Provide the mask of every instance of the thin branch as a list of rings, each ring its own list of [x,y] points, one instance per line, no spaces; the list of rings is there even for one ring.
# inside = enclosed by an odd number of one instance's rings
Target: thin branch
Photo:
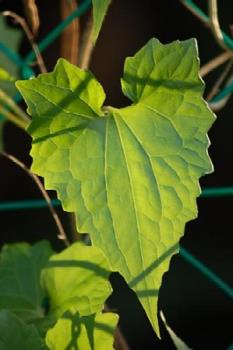
[[[64,245],[69,246],[69,242],[61,222],[51,202],[50,198],[48,194],[44,188],[39,178],[39,177],[34,174],[19,160],[14,156],[2,151],[0,154],[11,161],[18,166],[26,173],[31,177],[37,186],[47,203],[49,209],[51,213],[58,230],[58,238],[64,241]]]
[[[1,13],[5,16],[7,16],[13,18],[17,24],[18,23],[21,26],[25,33],[31,45],[36,57],[37,62],[41,72],[43,73],[47,72],[43,58],[36,43],[35,43],[33,35],[29,27],[24,18],[11,11],[5,11]]]
[[[16,115],[10,112],[4,107],[1,104],[0,107],[0,114],[2,114],[5,118],[13,123],[18,127],[24,130],[27,128],[28,124],[27,122],[21,119]]]
[[[209,15],[210,21],[210,26],[212,30],[214,36],[216,40],[220,47],[227,51],[229,50],[228,46],[225,44],[224,40],[220,26],[218,16],[218,9],[217,0],[208,0]]]
[[[79,42],[79,38],[80,34],[79,31],[80,29],[79,18],[77,18],[72,21],[68,27],[66,27],[61,36],[61,43],[60,56],[66,59],[71,63],[76,65],[78,60]],[[77,10],[78,4],[77,6],[77,1],[73,0],[69,1],[65,0],[60,0],[61,14],[61,16],[62,20],[63,20],[69,16],[73,11]]]
[[[225,51],[201,67],[200,71],[200,75],[203,77],[205,76],[218,67],[224,63],[231,58],[233,58],[233,52],[229,51]]]
[[[160,316],[163,323],[168,333],[169,334],[172,341],[175,346],[175,348],[179,350],[179,349],[186,350],[193,350],[187,346],[182,339],[177,336],[176,334],[167,323],[167,322],[164,315],[162,311],[160,311]]]
[[[31,121],[28,115],[15,103],[13,99],[2,90],[0,88],[0,100],[5,104],[24,121],[27,123],[29,123]]]
[[[117,350],[130,350],[130,348],[128,344],[119,327],[118,325],[114,333],[114,348]],[[103,312],[111,312],[115,310],[111,310],[107,304],[105,302]]]
[[[231,60],[226,66],[222,73],[213,86],[211,90],[208,94],[206,98],[207,101],[210,101],[214,96],[218,94],[219,90],[219,89],[221,85],[224,81],[229,73],[231,69],[233,64],[233,60]]]
[[[87,21],[85,30],[84,31],[80,48],[79,58],[78,63],[79,67],[83,69],[87,69],[88,68],[90,63],[91,57],[93,51],[94,45],[93,40],[92,42],[93,21],[92,14]]]

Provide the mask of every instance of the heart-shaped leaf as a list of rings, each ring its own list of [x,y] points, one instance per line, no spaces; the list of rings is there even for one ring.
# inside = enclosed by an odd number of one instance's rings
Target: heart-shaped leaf
[[[32,170],[45,178],[46,189],[56,189],[65,210],[76,213],[78,232],[89,232],[93,245],[102,249],[109,261],[112,269],[121,273],[137,294],[155,330],[159,333],[157,317],[157,301],[163,275],[168,269],[171,256],[178,251],[178,242],[184,231],[185,223],[197,216],[196,198],[200,193],[199,178],[213,169],[207,153],[209,142],[206,134],[215,119],[202,97],[203,83],[198,74],[199,64],[195,39],[163,45],[158,40],[152,39],[133,57],[126,60],[122,83],[123,91],[134,103],[128,107],[119,109],[110,107],[102,109],[105,95],[101,86],[88,71],[83,71],[63,60],[59,60],[53,72],[28,81],[17,82],[17,86],[27,102],[29,112],[34,118],[28,130],[34,139],[31,153],[33,160]]]

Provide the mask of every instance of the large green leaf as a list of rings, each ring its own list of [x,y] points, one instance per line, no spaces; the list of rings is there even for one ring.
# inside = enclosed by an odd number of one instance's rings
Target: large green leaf
[[[19,316],[26,321],[30,321],[43,316],[42,302],[45,295],[40,285],[40,274],[42,269],[47,263],[49,258],[52,253],[51,247],[47,241],[42,241],[30,247],[28,244],[24,243],[13,244],[4,246],[1,252],[0,259],[0,309],[7,308]]]
[[[56,316],[60,316],[67,310],[71,308],[76,308],[79,312],[81,316],[92,314],[103,309],[103,304],[112,291],[108,278],[110,273],[108,264],[101,250],[95,247],[87,246],[77,242],[59,254],[53,255],[47,268],[42,271],[42,284],[48,293],[50,302],[50,312]]]
[[[93,6],[93,41],[95,42],[97,39],[103,23],[106,13],[111,2],[111,0],[92,0]]]
[[[80,317],[78,313],[74,313],[70,311],[64,314],[62,318],[60,318],[54,327],[47,332],[46,341],[47,346],[52,350],[76,349],[91,350],[108,350],[113,349],[113,335],[118,319],[118,315],[111,313],[97,313],[96,315],[92,315]]]
[[[17,86],[28,104],[28,111],[34,117],[28,131],[34,139],[31,153],[33,160],[32,170],[45,178],[46,189],[56,189],[65,210],[76,213],[78,232],[88,232],[94,245],[101,248],[109,260],[112,269],[120,272],[129,284],[136,292],[155,330],[159,333],[157,317],[157,301],[163,275],[168,269],[171,256],[178,251],[178,242],[184,231],[184,224],[197,216],[196,198],[200,193],[198,178],[213,169],[207,153],[209,142],[206,134],[214,120],[213,115],[202,98],[203,84],[198,74],[199,64],[195,39],[163,45],[158,40],[152,39],[133,57],[126,60],[124,75],[122,82],[124,93],[132,99],[133,105],[119,109],[109,107],[101,110],[105,97],[103,89],[91,74],[76,67],[60,59],[53,72],[28,81],[17,82]]]
[[[32,325],[27,325],[19,318],[8,310],[0,310],[0,350],[17,350],[21,349],[26,350],[41,350],[45,348],[37,332],[36,328]]]

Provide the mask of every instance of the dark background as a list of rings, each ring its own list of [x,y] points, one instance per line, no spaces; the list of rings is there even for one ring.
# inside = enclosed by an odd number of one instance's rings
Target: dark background
[[[201,62],[205,63],[221,52],[210,31],[180,4],[178,0],[159,1],[153,0],[113,0],[92,58],[91,69],[103,86],[107,95],[106,104],[121,107],[129,103],[120,90],[120,81],[125,57],[132,55],[146,43],[153,36],[165,43],[178,39],[182,40],[192,37],[197,37]],[[194,350],[211,349],[226,350],[233,342],[233,300],[187,262],[179,254],[172,258],[169,272],[165,274],[159,296],[159,306],[163,311],[171,328]],[[198,198],[199,218],[186,225],[185,235],[181,240],[181,244],[229,284],[233,286],[233,254],[232,221],[233,197],[223,198]],[[120,325],[132,350],[151,349],[175,349],[161,323],[162,342],[156,338],[144,313],[135,296],[127,287],[123,279],[116,274],[111,277],[114,292],[109,302],[111,307],[118,310],[120,317]],[[201,187],[233,186],[233,112],[233,97],[222,111],[217,113],[218,118],[209,133],[212,145],[209,150],[215,169],[214,173],[206,176],[201,181]],[[34,242],[44,238],[49,239],[55,249],[61,249],[62,245],[56,238],[56,228],[47,209],[36,209],[36,210],[0,212],[1,234],[0,239],[2,244],[6,242],[25,241]],[[6,160],[0,159],[1,174],[0,201],[40,198],[40,194],[31,181],[24,173]],[[7,123],[5,130],[6,151],[15,155],[29,166],[31,161],[29,156],[30,140],[22,131]],[[56,0],[38,0],[42,25],[39,34],[39,40],[60,21],[59,4]],[[233,4],[232,0],[221,0],[219,4],[219,11],[222,28],[229,33],[229,26],[232,22]],[[56,40],[44,53],[45,62],[50,71],[53,67],[59,54],[59,40]],[[18,13],[22,13],[22,1],[2,1],[0,3],[0,10],[11,9]],[[221,72],[220,68],[205,78],[208,92]],[[58,209],[66,229],[70,231],[69,217]],[[21,45],[21,53],[25,54],[30,49],[25,38]],[[196,1],[204,10],[208,1]]]

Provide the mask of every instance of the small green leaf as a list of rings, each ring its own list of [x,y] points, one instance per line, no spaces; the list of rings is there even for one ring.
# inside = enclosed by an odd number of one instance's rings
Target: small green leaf
[[[106,13],[111,2],[111,0],[92,0],[93,6],[93,22],[94,20],[93,27],[93,41],[95,42],[97,39],[99,35],[100,30],[104,20]]]
[[[32,325],[27,325],[19,318],[8,310],[0,310],[0,350],[17,350],[21,349],[26,350],[41,350],[45,348],[37,332],[36,328]]]
[[[52,251],[48,242],[46,241],[42,241],[31,246],[25,243],[12,244],[4,246],[1,252],[0,269],[0,308],[7,308],[27,321],[43,316],[43,311],[41,307],[42,301],[44,297],[44,293],[40,285],[40,274],[42,269],[47,263]]]
[[[58,321],[54,327],[47,332],[46,339],[46,343],[50,350],[78,349],[87,350],[109,350],[113,349],[113,335],[118,319],[118,315],[111,313],[97,313],[96,315],[92,315],[80,317],[78,313],[74,313],[70,311],[64,314]]]
[[[157,302],[163,274],[168,270],[171,256],[178,251],[179,240],[183,234],[185,223],[197,216],[196,197],[200,195],[199,177],[213,170],[207,151],[209,144],[207,132],[214,120],[214,116],[202,98],[203,83],[198,74],[199,64],[195,39],[163,45],[158,40],[152,39],[133,57],[127,58],[122,83],[123,91],[134,102],[131,106],[120,109],[109,107],[101,110],[105,95],[101,86],[89,72],[83,71],[63,60],[59,60],[53,72],[25,82],[18,82],[17,86],[27,102],[29,112],[34,118],[28,130],[34,139],[31,153],[33,160],[32,170],[45,178],[46,188],[56,190],[65,210],[76,213],[78,231],[90,234],[93,245],[102,249],[109,261],[112,270],[119,271],[137,294],[155,330],[159,334],[157,315]]]
[[[79,311],[80,315],[87,315],[92,314],[103,309],[103,304],[110,294],[112,290],[108,279],[110,272],[106,259],[100,249],[95,247],[87,246],[77,242],[59,254],[52,256],[47,268],[42,271],[42,284],[49,295],[50,305],[50,313],[59,316],[72,307]]]

